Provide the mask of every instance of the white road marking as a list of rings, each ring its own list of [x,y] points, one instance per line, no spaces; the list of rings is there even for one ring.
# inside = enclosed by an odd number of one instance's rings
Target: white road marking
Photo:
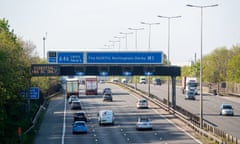
[[[65,138],[66,126],[66,110],[67,98],[64,98],[65,100],[64,112],[63,125],[62,136],[62,140],[61,144],[64,144],[65,140],[64,142]]]

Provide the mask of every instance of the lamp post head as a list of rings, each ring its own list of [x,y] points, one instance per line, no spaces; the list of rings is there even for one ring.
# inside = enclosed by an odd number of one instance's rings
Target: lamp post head
[[[185,6],[192,7],[201,8],[214,7],[218,6],[218,4],[210,5],[201,6],[199,5],[194,5],[188,4]]]

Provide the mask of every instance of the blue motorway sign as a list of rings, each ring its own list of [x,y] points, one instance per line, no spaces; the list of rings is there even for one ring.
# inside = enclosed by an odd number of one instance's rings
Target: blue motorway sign
[[[29,92],[30,98],[31,99],[39,99],[39,88],[37,87],[31,87]]]
[[[56,63],[57,62],[57,58],[55,57],[48,57],[48,62],[51,63]]]
[[[87,56],[86,63],[89,64],[162,64],[163,62],[163,57],[162,52],[87,52]]]
[[[57,52],[57,63],[60,64],[83,64],[83,52]]]

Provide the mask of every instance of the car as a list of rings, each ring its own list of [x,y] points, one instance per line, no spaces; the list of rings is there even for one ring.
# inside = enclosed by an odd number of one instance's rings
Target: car
[[[137,122],[136,125],[136,130],[152,130],[153,128],[152,129],[151,119],[147,117],[139,117]]]
[[[81,110],[82,109],[80,101],[72,101],[71,105],[71,109],[74,110],[74,109]]]
[[[188,90],[185,94],[185,99],[188,99],[195,100],[195,94],[196,96],[195,91],[191,90]]]
[[[103,95],[106,94],[112,94],[112,92],[111,88],[104,88],[103,91]]]
[[[103,96],[103,101],[113,101],[112,96],[112,94],[105,93]]]
[[[221,104],[220,109],[220,115],[227,115],[234,116],[234,112],[233,108],[231,104]]]
[[[73,114],[73,118],[74,122],[77,121],[83,121],[87,122],[88,120],[87,121],[87,117],[85,113],[86,112],[81,111],[80,112],[76,112]]]
[[[78,133],[87,133],[88,129],[88,128],[85,121],[75,121],[72,125],[72,132],[73,134]]]
[[[104,80],[100,80],[99,82],[100,84],[104,84],[106,82]]]
[[[144,77],[140,77],[139,82],[141,84],[146,84],[147,82],[146,78]]]
[[[148,103],[147,99],[143,98],[139,98],[141,99],[138,99],[137,104],[137,108],[140,108],[138,109],[143,108],[148,108]]]
[[[127,79],[125,78],[124,77],[121,81],[121,83],[126,84],[128,83]]]
[[[74,95],[71,95],[68,100],[68,103],[71,104],[73,100],[74,101],[78,101],[79,100],[78,96]]]
[[[115,78],[113,79],[112,80],[113,83],[118,83],[120,81],[116,78]]]
[[[154,78],[152,83],[154,84],[152,85],[161,85],[161,81],[160,78]]]
[[[115,118],[114,113],[112,110],[103,110],[99,111],[97,115],[98,117],[99,126],[106,125],[104,124],[109,124],[114,125]]]

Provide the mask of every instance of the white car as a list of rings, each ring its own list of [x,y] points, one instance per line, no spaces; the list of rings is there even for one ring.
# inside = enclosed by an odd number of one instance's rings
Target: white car
[[[234,112],[233,108],[231,104],[222,104],[220,107],[220,115],[229,115],[234,116]]]
[[[139,117],[137,122],[136,125],[136,130],[140,130],[147,129],[152,130],[152,128],[151,119],[147,117]]]
[[[137,108],[148,108],[148,101],[146,99],[142,98],[140,99],[138,99],[137,104]]]

